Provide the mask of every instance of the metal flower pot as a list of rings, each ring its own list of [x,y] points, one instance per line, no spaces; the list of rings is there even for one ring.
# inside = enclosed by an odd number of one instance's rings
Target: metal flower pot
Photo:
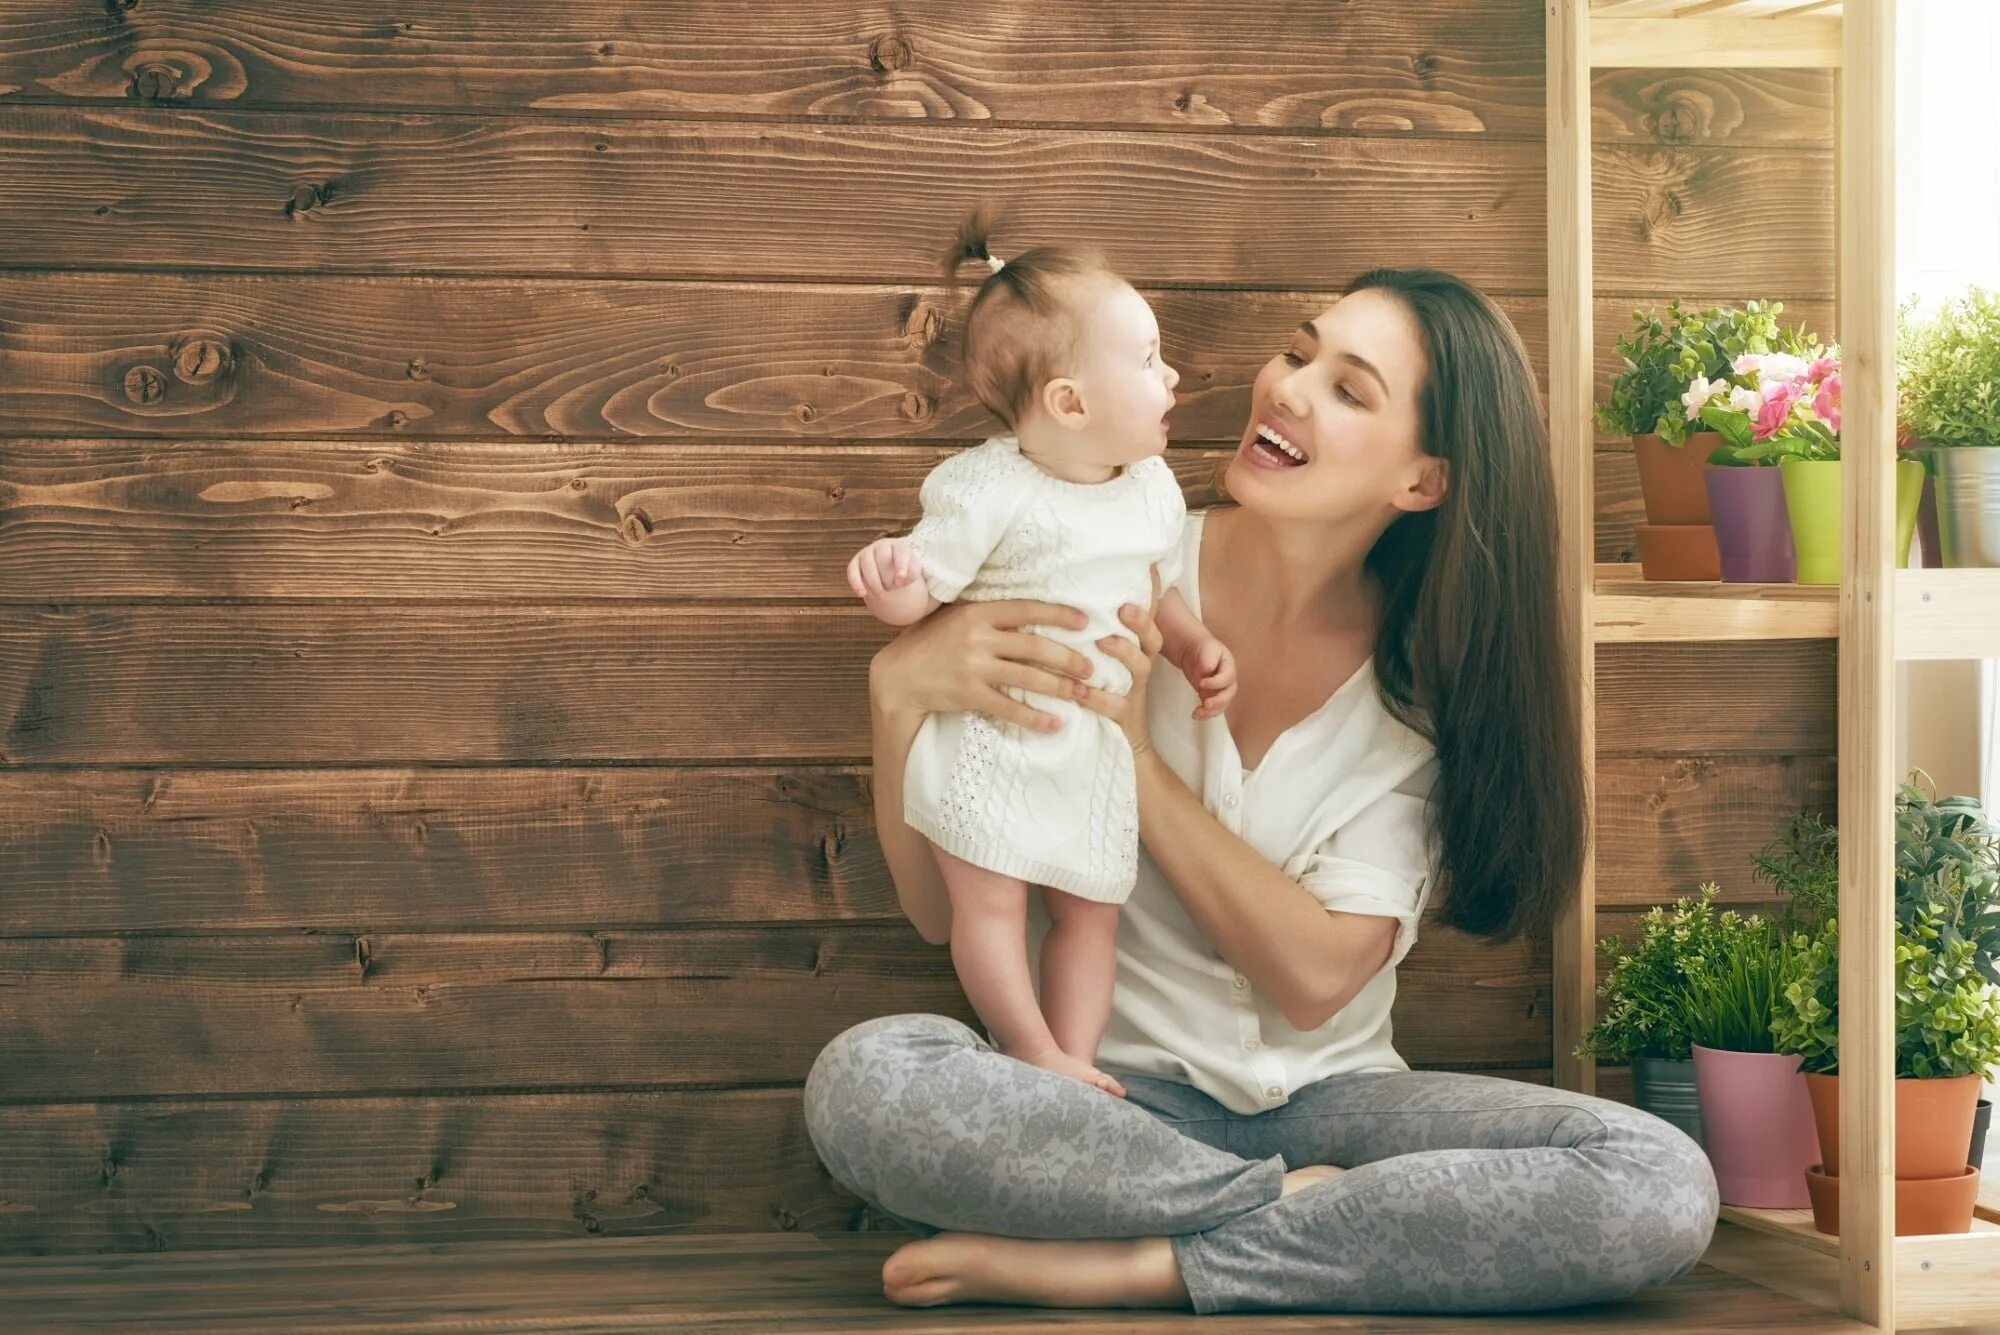
[[[1936,478],[1939,526],[1944,565],[1949,568],[2000,568],[2000,445],[1938,447],[1931,451],[1931,468]]]
[[[1693,1061],[1640,1057],[1632,1061],[1633,1094],[1636,1106],[1659,1117],[1682,1130],[1698,1144],[1703,1144],[1703,1131]]]

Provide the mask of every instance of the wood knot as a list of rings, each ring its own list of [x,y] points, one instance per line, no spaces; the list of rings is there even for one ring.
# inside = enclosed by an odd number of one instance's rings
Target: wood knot
[[[134,71],[130,89],[131,95],[142,100],[164,101],[185,95],[182,86],[183,72],[175,66],[162,62],[147,62]]]
[[[392,429],[399,429],[406,425],[409,421],[407,414],[400,410],[393,410],[387,414],[385,421],[388,427]]]
[[[148,405],[159,402],[166,392],[166,377],[154,367],[141,365],[128,369],[123,378],[123,390],[127,399],[134,404]]]
[[[588,484],[584,478],[576,477],[571,479],[568,485],[571,490],[578,491],[585,490]]]
[[[1701,117],[1699,109],[1684,98],[1676,97],[1661,108],[1653,118],[1653,131],[1656,138],[1664,143],[1683,144],[1693,142],[1701,134]]]
[[[881,34],[871,41],[868,53],[871,67],[877,75],[884,76],[907,69],[914,59],[913,47],[904,39],[894,34]]]
[[[1193,94],[1188,91],[1183,91],[1175,97],[1173,104],[1177,111],[1185,112],[1190,109],[1193,99]]]
[[[137,8],[139,0],[106,0],[106,8],[112,17],[121,19],[132,10]]]
[[[1412,63],[1413,71],[1420,80],[1430,81],[1436,73],[1440,65],[1439,57],[1429,52],[1422,52],[1413,58]]]
[[[286,204],[284,210],[287,217],[297,217],[327,204],[332,197],[333,187],[331,183],[312,184],[308,183],[296,186]]]
[[[176,375],[187,384],[201,384],[213,379],[230,368],[232,359],[229,349],[224,345],[209,338],[194,338],[183,341],[174,353],[174,366]]]
[[[828,498],[835,502],[841,501],[845,495],[845,487],[837,484],[828,489],[827,494]]]
[[[928,419],[932,410],[931,403],[925,395],[912,391],[903,395],[899,405],[899,411],[905,419],[915,422],[920,422]]]
[[[919,301],[912,309],[906,321],[904,332],[906,343],[912,350],[922,350],[935,344],[942,336],[945,323],[944,316],[936,308],[925,302]]]
[[[622,522],[621,531],[626,541],[633,545],[641,544],[654,532],[654,524],[650,516],[642,509],[633,509]]]
[[[406,376],[415,381],[428,381],[431,375],[430,366],[426,358],[420,356],[410,359],[406,366]]]
[[[810,424],[819,418],[819,412],[815,406],[809,403],[800,403],[795,406],[792,414],[801,424]]]

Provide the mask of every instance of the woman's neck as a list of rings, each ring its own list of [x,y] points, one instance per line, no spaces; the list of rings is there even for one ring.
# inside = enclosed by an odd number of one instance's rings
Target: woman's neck
[[[1276,521],[1236,505],[1217,511],[1208,522],[1225,515],[1224,551],[1231,574],[1228,593],[1237,615],[1267,626],[1285,626],[1307,631],[1339,631],[1374,625],[1378,609],[1377,591],[1364,561],[1377,536],[1360,526]]]

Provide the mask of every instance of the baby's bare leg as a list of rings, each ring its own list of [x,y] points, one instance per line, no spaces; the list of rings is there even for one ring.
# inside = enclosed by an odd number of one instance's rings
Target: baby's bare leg
[[[1048,1026],[1061,1050],[1081,1061],[1095,1063],[1097,1047],[1108,1021],[1115,980],[1115,936],[1121,905],[1085,900],[1054,888],[1041,888],[1051,925],[1043,944],[1041,959],[1041,1005]]]
[[[1071,1059],[1054,1039],[1037,1001],[1026,955],[1026,882],[969,863],[932,845],[952,902],[950,949],[955,970],[969,1001],[1003,1054],[1082,1080],[1122,1096],[1122,1087],[1084,1062]]]

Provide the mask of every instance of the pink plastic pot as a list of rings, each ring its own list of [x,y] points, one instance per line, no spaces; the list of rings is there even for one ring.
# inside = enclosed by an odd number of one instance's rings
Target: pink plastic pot
[[[1719,1051],[1695,1045],[1692,1051],[1707,1150],[1724,1204],[1760,1208],[1806,1208],[1810,1205],[1805,1170],[1821,1160],[1811,1104],[1798,1055]]]

